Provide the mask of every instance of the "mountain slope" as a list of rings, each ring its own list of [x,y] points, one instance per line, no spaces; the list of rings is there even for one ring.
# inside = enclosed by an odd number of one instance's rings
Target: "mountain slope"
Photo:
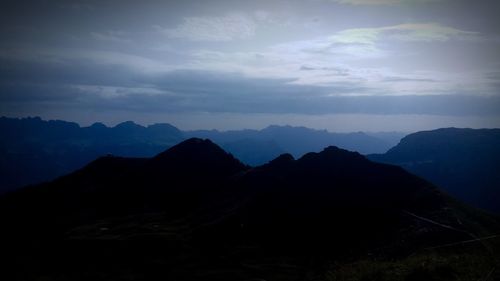
[[[212,190],[202,187],[218,188],[218,185],[223,186],[230,176],[244,171],[249,168],[208,140],[189,139],[151,158],[127,158],[108,156],[99,158],[80,170],[49,183],[28,187],[7,195],[3,199],[4,214],[16,213],[21,217],[7,216],[7,219],[21,222],[32,221],[37,225],[44,224],[59,224],[62,220],[66,226],[109,216],[118,216],[161,211],[181,212],[193,207],[201,200],[203,195]]]
[[[369,158],[376,161],[398,165],[432,182],[453,196],[477,207],[496,212],[500,212],[500,145],[500,129],[466,129],[448,128],[415,133],[403,138],[399,144],[384,154],[378,155],[370,155]]]
[[[383,140],[361,133],[343,134],[309,129],[304,127],[272,126],[262,130],[245,130],[221,132],[217,131],[198,131],[184,132],[169,124],[155,124],[145,127],[130,121],[124,122],[112,127],[108,127],[101,123],[96,123],[88,127],[81,127],[76,123],[61,121],[45,121],[37,117],[20,119],[0,117],[0,194],[24,186],[54,179],[84,166],[96,158],[110,154],[125,157],[151,157],[172,146],[190,137],[210,138],[247,164],[257,166],[265,163],[285,152],[290,152],[297,157],[309,151],[318,151],[329,144],[366,153],[383,152],[392,146],[392,141]]]
[[[361,132],[353,133],[332,133],[325,130],[316,130],[304,127],[282,126],[272,125],[260,130],[250,130],[228,131],[222,132],[214,130],[209,131],[203,130],[185,132],[186,136],[193,137],[209,138],[224,147],[228,144],[244,140],[262,141],[275,143],[278,147],[274,153],[282,151],[290,153],[296,157],[299,157],[308,152],[318,152],[326,146],[334,145],[346,149],[357,151],[364,154],[369,153],[385,152],[396,143],[389,140],[384,140]],[[263,164],[273,159],[276,155],[271,153],[266,160],[256,164]],[[231,148],[230,144],[227,148]]]
[[[176,128],[168,124],[158,124],[144,127],[131,122],[125,122],[111,128],[98,123],[88,127],[81,127],[75,123],[60,121],[44,121],[39,118],[29,118],[19,119],[0,117],[0,131],[2,135],[0,139],[0,194],[28,184],[34,184],[53,179],[83,167],[91,161],[98,157],[111,154],[127,157],[150,157],[179,142],[184,139],[181,132]]]
[[[307,241],[306,249],[316,244],[318,249],[340,251],[347,250],[351,252],[376,247],[383,247],[387,252],[407,250],[422,244],[430,245],[471,238],[470,234],[465,229],[470,227],[471,231],[481,231],[473,226],[458,223],[455,208],[461,208],[429,183],[408,173],[399,167],[373,163],[361,155],[334,147],[329,147],[318,153],[309,153],[295,161],[290,155],[282,156],[268,164],[251,170],[240,180],[240,184],[247,187],[253,195],[242,209],[243,218],[241,222],[253,237],[260,237],[274,245],[288,242],[300,247],[301,241]],[[442,224],[426,224],[424,234],[419,229],[424,222],[422,218]],[[394,243],[401,239],[407,242]],[[354,245],[348,241],[357,241]],[[461,221],[468,221],[465,217]]]
[[[0,221],[4,227],[0,235],[4,261],[9,279],[28,280],[43,278],[47,280],[136,280],[250,280],[255,279],[276,280],[307,279],[310,274],[327,274],[331,266],[374,255],[379,259],[398,259],[425,248],[486,236],[499,229],[497,219],[463,206],[448,198],[427,182],[395,166],[373,163],[359,154],[332,147],[317,153],[309,153],[296,160],[290,154],[284,154],[267,164],[256,168],[249,168],[208,140],[190,139],[152,158],[134,158],[102,157],[83,169],[50,183],[31,187],[0,198]],[[478,252],[481,258],[491,253],[477,248],[466,255]],[[484,264],[489,267],[493,260]]]

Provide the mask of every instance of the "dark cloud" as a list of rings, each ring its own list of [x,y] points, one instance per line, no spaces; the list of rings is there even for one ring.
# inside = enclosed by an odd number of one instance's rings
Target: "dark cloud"
[[[458,116],[500,116],[500,111],[500,87],[496,46],[493,42],[500,28],[497,1],[437,1],[420,5],[378,6],[339,5],[333,1],[231,1],[227,0],[205,1],[106,1],[57,1],[4,1],[0,13],[0,114],[7,112],[40,112],[40,108],[50,111],[85,111],[89,110],[152,113],[187,113],[194,112],[255,114],[298,114],[317,115],[337,113],[390,115],[395,114],[424,114]],[[453,73],[468,67],[476,77],[489,68],[485,83],[499,94],[484,96],[472,89],[466,89],[468,94],[443,90],[447,95],[415,95],[395,96],[396,92],[386,93],[366,82],[376,76],[383,86],[405,84],[440,84],[442,77],[411,76],[412,71]],[[388,41],[370,39],[370,35],[355,30],[405,24],[409,19],[415,19],[415,23],[439,23],[438,27],[452,27],[456,30],[474,31],[481,35],[482,42],[462,41],[458,43],[439,41],[432,45],[427,42],[398,42],[388,47]],[[222,43],[187,40],[180,35],[173,39],[158,31],[155,26],[171,30],[190,22],[195,24],[183,30],[198,30],[196,23],[219,22],[214,28],[219,29],[220,21],[232,13],[237,13],[231,19],[245,18],[245,23],[256,27],[246,36],[232,36]],[[370,57],[356,61],[343,55],[342,50],[360,55],[359,47],[377,50],[386,57]],[[275,63],[290,68],[290,75],[282,75],[283,69],[268,77],[258,70],[273,69]],[[342,30],[350,30],[346,42],[329,42],[333,35]],[[268,49],[279,44],[289,46],[281,49],[285,54],[275,54]],[[387,73],[369,73],[364,70],[390,68]],[[195,55],[202,52],[220,54],[205,58]],[[476,52],[484,42],[488,42],[486,52]],[[314,28],[303,23],[314,18]],[[425,53],[419,57],[412,51]]]
[[[136,112],[208,112],[310,114],[353,113],[382,114],[476,115],[481,116],[500,115],[500,97],[493,96],[450,95],[414,96],[347,96],[351,93],[370,91],[353,84],[346,84],[336,87],[307,86],[291,84],[292,79],[274,79],[250,78],[237,74],[228,74],[223,72],[183,70],[154,75],[140,75],[124,68],[116,67],[110,69],[75,67],[40,71],[34,67],[25,66],[31,71],[8,71],[9,75],[0,85],[0,100],[5,104],[23,104],[25,108],[41,106],[46,103],[58,103],[70,108],[90,108],[100,110],[126,110]],[[344,95],[337,97],[335,93]]]

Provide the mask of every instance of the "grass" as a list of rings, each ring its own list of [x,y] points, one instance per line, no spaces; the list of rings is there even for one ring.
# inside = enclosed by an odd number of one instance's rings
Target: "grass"
[[[464,252],[462,253],[438,252],[434,251],[432,252],[422,253],[398,260],[374,259],[362,259],[353,263],[333,264],[327,273],[326,280],[333,281],[375,281],[379,280],[396,281],[414,281],[424,280],[428,281],[439,280],[475,281],[498,280],[499,276],[498,267],[500,261],[498,257],[493,256],[489,253],[483,252],[468,253]]]

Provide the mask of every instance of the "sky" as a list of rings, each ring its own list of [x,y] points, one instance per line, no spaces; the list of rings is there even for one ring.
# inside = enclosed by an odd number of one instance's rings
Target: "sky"
[[[40,116],[45,119],[62,119],[88,125],[98,121],[110,125],[129,120],[144,124],[168,122],[182,129],[221,129],[263,128],[271,124],[288,124],[341,132],[356,131],[413,131],[446,127],[500,127],[500,2],[493,0],[277,0],[231,1],[227,0],[141,1],[114,0],[86,1],[18,1],[3,1],[0,16],[0,115],[12,117]]]

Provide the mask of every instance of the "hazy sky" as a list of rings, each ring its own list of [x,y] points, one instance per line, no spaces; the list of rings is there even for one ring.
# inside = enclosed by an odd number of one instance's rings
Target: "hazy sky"
[[[0,16],[0,115],[18,117],[39,115],[43,118],[55,118],[79,122],[84,125],[99,121],[110,124],[131,119],[140,123],[169,122],[183,129],[206,128],[230,129],[243,128],[260,128],[270,124],[302,125],[334,131],[410,131],[450,126],[467,127],[500,127],[500,1],[422,0],[363,0],[231,1],[227,0],[173,1],[66,1],[2,1]]]

